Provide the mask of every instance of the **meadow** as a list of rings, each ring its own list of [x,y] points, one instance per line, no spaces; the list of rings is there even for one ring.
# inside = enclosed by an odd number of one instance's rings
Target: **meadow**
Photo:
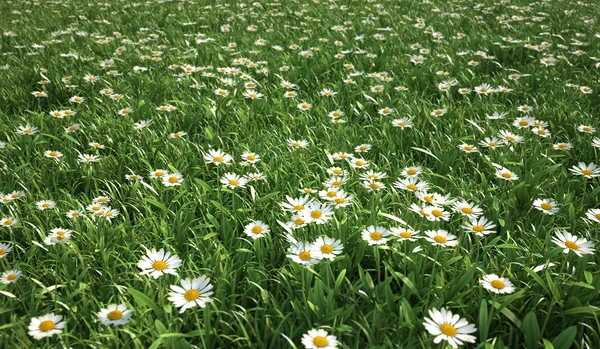
[[[600,222],[600,121],[600,53],[599,4],[593,1],[286,0],[246,1],[28,1],[2,0],[0,7],[0,348],[454,348],[600,349],[600,271],[596,251]]]

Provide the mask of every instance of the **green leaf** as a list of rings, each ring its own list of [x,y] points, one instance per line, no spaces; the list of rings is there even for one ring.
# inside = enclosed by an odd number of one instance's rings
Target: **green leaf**
[[[577,332],[577,326],[571,326],[561,332],[552,342],[553,347],[557,349],[569,349],[573,343],[575,339]]]
[[[479,329],[478,327],[479,334],[479,338],[481,343],[485,342],[487,340],[489,328],[489,318],[487,305],[487,301],[486,299],[482,299],[480,304],[479,317]]]
[[[536,317],[535,312],[531,311],[526,315],[521,328],[524,334],[525,344],[527,348],[532,349],[537,349],[539,343],[541,339],[541,334],[538,322]]]
[[[156,304],[155,302],[150,299],[147,295],[137,290],[132,288],[128,288],[127,291],[134,299],[138,305],[140,305],[148,307],[155,311],[158,315],[160,313],[160,309]]]

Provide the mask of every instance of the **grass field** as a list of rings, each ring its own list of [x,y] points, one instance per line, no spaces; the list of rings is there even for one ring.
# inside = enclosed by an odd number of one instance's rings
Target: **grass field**
[[[409,1],[405,0],[223,1],[29,1],[0,1],[0,348],[423,348],[600,348],[600,272],[596,250],[600,222],[599,97],[600,42],[599,5],[593,1]]]

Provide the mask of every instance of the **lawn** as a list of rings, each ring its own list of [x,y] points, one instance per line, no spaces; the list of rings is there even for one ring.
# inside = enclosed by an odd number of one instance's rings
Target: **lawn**
[[[448,348],[600,348],[600,271],[596,254],[600,216],[600,96],[600,52],[599,5],[593,1],[436,1],[432,0],[194,1],[0,1],[0,348]]]

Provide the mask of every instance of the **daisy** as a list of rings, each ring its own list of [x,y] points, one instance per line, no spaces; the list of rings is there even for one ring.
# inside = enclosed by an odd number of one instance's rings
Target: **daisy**
[[[550,137],[551,136],[551,132],[548,130],[543,128],[535,127],[531,130],[531,131],[541,137],[546,138]]]
[[[5,217],[0,220],[0,225],[6,227],[10,227],[16,224],[18,221],[16,218],[12,217]]]
[[[38,210],[42,210],[53,209],[55,206],[55,202],[50,200],[43,200],[36,203]]]
[[[495,173],[496,177],[502,179],[509,181],[511,181],[518,180],[518,176],[516,174],[505,168],[500,168],[502,169],[497,169]]]
[[[181,138],[188,134],[187,133],[182,131],[177,131],[179,132],[171,133],[169,134],[169,138],[173,138],[171,139],[177,138]]]
[[[450,234],[445,230],[429,230],[424,232],[427,236],[426,235],[425,239],[430,242],[434,245],[440,245],[446,247],[453,247],[458,245],[458,241],[454,235]]]
[[[334,349],[338,347],[338,342],[336,337],[328,334],[325,330],[321,329],[312,329],[302,336],[302,343],[306,349]]]
[[[371,144],[364,144],[357,146],[354,151],[357,152],[369,152],[367,151],[371,150]]]
[[[288,248],[288,253],[286,256],[291,259],[295,262],[303,265],[308,267],[317,263],[320,261],[320,254],[319,250],[314,250],[312,244],[305,242],[296,242]]]
[[[53,151],[49,150],[45,152],[44,151],[44,156],[50,158],[57,159],[63,156],[63,154],[62,153],[58,151]]]
[[[553,215],[559,211],[559,209],[558,204],[554,201],[546,199],[537,199],[533,201],[533,206],[537,209],[549,215]]]
[[[328,112],[328,116],[333,119],[339,118],[340,117],[344,115],[344,112],[339,110],[336,110],[329,113]]]
[[[16,283],[21,276],[22,272],[18,270],[9,270],[4,272],[3,272],[1,276],[0,277],[0,283],[5,284]]]
[[[306,111],[312,108],[312,105],[308,103],[304,102],[297,104],[297,108],[301,110],[302,111]]]
[[[578,166],[574,166],[569,170],[572,172],[576,175],[580,175],[585,177],[586,178],[591,178],[596,177],[600,175],[600,168],[596,166],[593,162],[587,165],[583,162],[579,162]]]
[[[270,232],[270,227],[261,221],[259,219],[258,221],[254,221],[245,226],[244,231],[245,234],[249,236],[253,239],[257,239],[263,237],[268,233]]]
[[[559,143],[553,144],[553,149],[558,150],[569,150],[573,147],[571,143],[564,143],[563,142]]]
[[[498,135],[498,136],[507,141],[509,141],[515,143],[519,143],[523,141],[523,137],[521,136],[516,135],[510,132],[505,130],[501,130]]]
[[[313,222],[316,224],[324,224],[333,218],[334,213],[332,207],[328,205],[321,203],[318,201],[312,201],[306,204],[306,208],[300,214],[308,221]]]
[[[301,213],[296,213],[298,214],[294,214],[286,224],[286,226],[292,229],[298,229],[303,227],[307,225],[312,222],[312,218],[310,216],[306,216]]]
[[[58,315],[53,314],[55,313],[50,313],[40,317],[36,317],[32,318],[28,327],[28,334],[34,338],[34,339],[39,340],[45,337],[50,337],[56,334],[62,333],[66,323],[62,320],[64,316]]]
[[[243,95],[245,98],[254,99],[261,99],[264,95],[261,93],[256,92],[255,90],[249,89],[244,92]]]
[[[308,146],[309,142],[305,140],[298,140],[288,139],[287,141],[289,146],[292,148],[305,148]]]
[[[167,174],[162,177],[162,181],[163,185],[168,187],[175,186],[180,186],[184,180],[182,175],[179,173],[174,173],[172,174]]]
[[[588,209],[590,210],[586,211],[586,217],[589,219],[598,223],[600,223],[600,209]],[[2,248],[0,244],[0,252],[2,251],[1,248]],[[1,259],[1,255],[0,257]]]
[[[69,99],[70,102],[79,104],[84,102],[85,100],[85,98],[84,97],[74,96],[70,98]]]
[[[443,109],[436,109],[430,112],[430,115],[433,116],[437,117],[438,116],[442,116],[447,113],[447,109],[445,108],[441,108]]]
[[[219,150],[210,149],[207,155],[205,152],[204,157],[205,161],[210,164],[214,164],[218,166],[222,164],[224,165],[228,165],[233,159],[233,157]]]
[[[439,206],[430,206],[424,209],[426,218],[431,221],[438,221],[442,220],[447,221],[450,219],[450,213],[446,211],[443,207]]]
[[[343,176],[333,176],[329,178],[327,182],[324,182],[323,185],[327,187],[338,187],[344,185],[348,180],[348,178]]]
[[[360,179],[363,181],[379,180],[382,179],[387,178],[387,174],[382,172],[375,172],[374,170],[370,170],[365,173],[360,174]]]
[[[589,125],[579,125],[577,129],[578,129],[579,132],[591,134],[597,131],[596,130],[594,127],[593,127]]]
[[[494,113],[490,115],[486,115],[487,118],[491,120],[496,120],[504,118],[504,117],[509,114],[505,112],[500,113],[496,112],[494,112]]]
[[[54,228],[56,229],[52,229],[50,234],[44,239],[44,243],[47,245],[53,245],[58,244],[65,243],[70,239],[72,235],[72,231],[68,229],[58,228]]]
[[[306,205],[313,200],[308,196],[304,196],[300,198],[293,198],[289,196],[286,196],[286,201],[288,202],[284,202],[280,203],[280,204],[284,210],[292,212],[298,212],[304,210]]]
[[[412,125],[412,121],[409,120],[411,119],[403,118],[402,119],[398,119],[394,120],[391,122],[394,127],[398,127],[403,129],[406,128],[411,128],[413,124]]]
[[[72,219],[83,216],[84,214],[83,210],[69,210],[66,215],[67,218]]]
[[[361,233],[363,240],[367,241],[369,245],[373,246],[374,245],[379,245],[386,244],[389,240],[388,236],[390,236],[390,231],[384,227],[376,226],[371,225],[364,229]]]
[[[182,265],[182,261],[177,255],[173,255],[169,252],[165,252],[162,248],[157,252],[154,248],[150,250],[145,247],[146,255],[138,262],[137,266],[142,270],[140,275],[149,274],[156,279],[165,274],[177,275],[175,269]]]
[[[128,309],[125,304],[109,304],[106,308],[102,308],[97,314],[98,319],[102,324],[116,326],[126,324],[129,320],[132,315],[132,311]]]
[[[31,126],[28,124],[25,126],[19,126],[17,132],[20,135],[31,135],[36,133],[40,130],[37,127]]]
[[[393,108],[385,107],[386,108],[379,109],[378,112],[379,115],[386,116],[392,114],[395,110]]]
[[[133,173],[129,174],[126,174],[125,177],[127,180],[132,181],[139,181],[143,180],[143,177],[135,174]]]
[[[495,232],[496,225],[489,221],[484,217],[469,217],[469,222],[464,224],[461,226],[465,231],[470,233],[474,233],[479,236],[497,233]]]
[[[415,177],[409,177],[405,178],[400,178],[393,184],[396,188],[400,189],[414,192],[421,191],[426,191],[428,187],[428,183],[419,179]]]
[[[423,172],[421,167],[417,166],[415,167],[408,167],[404,168],[401,172],[401,176],[402,175],[406,177],[417,177]]]
[[[477,205],[471,202],[468,202],[463,200],[463,201],[455,203],[453,206],[453,210],[456,212],[461,214],[469,218],[475,218],[480,216],[483,212],[483,210]]]
[[[333,197],[329,200],[331,203],[335,208],[344,207],[351,205],[354,198],[354,196],[346,193],[344,190],[337,190],[336,193],[334,197]]]
[[[224,174],[220,181],[223,185],[232,189],[239,188],[237,187],[244,188],[248,182],[248,179],[242,176],[240,176],[234,173],[229,172]]]
[[[5,257],[11,252],[13,248],[11,244],[12,243],[4,243],[0,244],[0,259]]]
[[[486,95],[492,93],[493,91],[492,87],[489,84],[485,83],[475,87],[475,92],[478,94],[484,94]]]
[[[528,105],[524,105],[517,107],[517,110],[523,112],[523,113],[527,113],[533,111],[533,107],[532,107]]]
[[[369,164],[365,159],[359,158],[354,158],[354,157],[349,161],[351,166],[354,168],[366,168],[370,165]]]
[[[515,288],[512,283],[508,278],[501,278],[495,274],[488,274],[483,277],[480,282],[484,288],[494,293],[499,294],[509,294],[514,292]]]
[[[241,156],[243,160],[248,162],[252,164],[254,164],[260,161],[260,156],[254,153],[248,152],[241,155]]]
[[[264,180],[267,178],[264,174],[260,172],[255,172],[257,173],[247,173],[245,177],[250,181],[259,181]]]
[[[534,118],[525,116],[526,117],[520,117],[516,119],[513,123],[513,127],[514,126],[518,128],[525,128],[533,126],[535,122],[535,120]]]
[[[465,320],[442,307],[439,311],[435,308],[429,310],[429,317],[424,317],[424,325],[431,335],[437,336],[434,339],[434,343],[437,344],[444,340],[448,342],[454,349],[466,342],[471,343],[476,343],[476,337],[469,334],[477,331],[476,327]]]
[[[183,313],[188,309],[199,305],[201,308],[205,308],[207,303],[214,301],[211,297],[213,294],[213,286],[210,282],[210,279],[203,275],[198,278],[191,279],[189,278],[181,280],[180,285],[182,286],[175,285],[171,285],[170,288],[173,291],[169,293],[168,300],[173,303],[175,307],[180,308],[179,314]]]
[[[556,232],[556,236],[552,238],[552,242],[564,249],[562,251],[566,254],[572,251],[580,257],[585,254],[594,254],[594,247],[593,242],[587,240],[587,239],[578,237],[567,232],[568,231],[563,230],[562,232],[558,231]]]
[[[78,157],[78,162],[83,163],[90,163],[97,162],[101,159],[98,156],[90,154],[79,154]]]
[[[340,167],[331,167],[327,169],[327,173],[337,176],[339,176],[344,177],[348,175],[348,171],[345,170]]]
[[[478,150],[475,146],[464,143],[463,143],[459,145],[458,144],[458,148],[467,153],[474,153],[478,152]]]
[[[421,238],[420,233],[419,231],[416,231],[410,228],[395,227],[390,229],[390,233],[394,236],[398,237],[401,241],[404,240],[410,241],[412,242],[416,241]]]
[[[343,252],[343,245],[340,240],[338,240],[325,236],[319,236],[316,240],[312,245],[313,250],[318,251],[314,254],[320,259],[327,259],[333,261],[335,257]]]
[[[337,161],[340,160],[345,160],[353,158],[353,154],[344,152],[338,152],[333,154],[332,153],[332,158]]]

